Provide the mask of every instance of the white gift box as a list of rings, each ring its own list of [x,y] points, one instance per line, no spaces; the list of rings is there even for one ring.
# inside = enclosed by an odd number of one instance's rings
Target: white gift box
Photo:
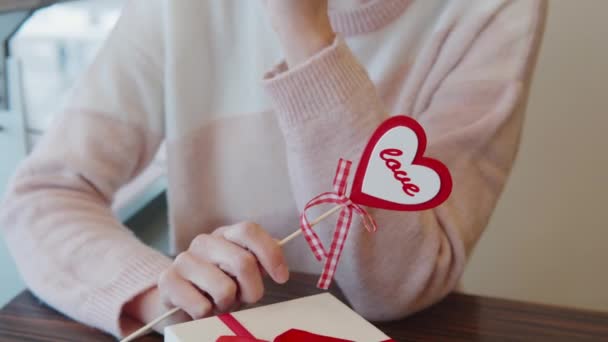
[[[389,337],[336,298],[329,293],[326,293],[246,310],[230,314],[235,320],[258,340],[270,341],[289,330],[296,329],[319,335],[354,341],[371,342],[392,341]],[[214,342],[222,336],[237,336],[222,319],[216,316],[209,318],[171,326],[165,329],[165,342]]]

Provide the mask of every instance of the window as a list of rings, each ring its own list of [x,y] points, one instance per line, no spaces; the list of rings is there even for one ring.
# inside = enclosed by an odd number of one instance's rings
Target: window
[[[52,120],[52,115],[61,107],[67,93],[79,76],[91,62],[99,48],[111,30],[118,18],[123,0],[82,0],[61,3],[39,10],[27,20],[10,42],[12,56],[19,60],[22,66],[22,78],[24,91],[25,117],[30,148]]]
[[[24,116],[25,126],[26,148],[29,152],[47,128],[55,113],[62,109],[67,95],[75,82],[92,61],[118,19],[124,0],[78,0],[62,2],[36,11],[21,27],[9,43],[11,58],[21,64],[22,95],[20,102],[24,103],[24,113],[11,113]],[[152,164],[140,175],[116,194],[113,205],[114,212],[123,220],[131,216],[166,189],[164,154],[163,147]],[[0,187],[10,173],[0,167]],[[7,168],[14,168],[14,162],[7,162],[0,158],[0,166]],[[11,143],[24,145],[20,140]]]

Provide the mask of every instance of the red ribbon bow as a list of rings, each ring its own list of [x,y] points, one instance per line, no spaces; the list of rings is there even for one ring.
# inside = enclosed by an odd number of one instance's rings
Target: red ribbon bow
[[[353,342],[355,341],[341,339],[319,335],[314,334],[304,331],[295,329],[291,329],[275,338],[272,342]],[[261,340],[250,337],[228,336],[222,336],[215,342],[271,342],[269,341]]]
[[[347,186],[347,182],[352,162],[340,158],[333,183],[334,192],[328,192],[320,194],[307,203],[301,216],[301,228],[308,243],[317,260],[321,261],[326,257],[324,268],[316,287],[323,289],[328,289],[331,284],[334,275],[352,222],[352,215],[353,211],[361,216],[364,227],[370,232],[375,232],[377,229],[376,223],[366,210],[354,203],[345,195]],[[326,203],[342,205],[336,225],[336,229],[333,238],[329,252],[327,252],[318,236],[314,231],[306,216],[306,211],[311,208]]]
[[[232,315],[228,313],[217,316],[236,336],[223,336],[217,339],[216,342],[271,342],[257,339]],[[353,342],[347,340],[339,339],[318,335],[295,329],[291,329],[275,338],[272,342]]]
[[[217,316],[236,336],[222,336],[217,339],[216,342],[271,342],[263,340],[256,339],[235,317],[228,313]],[[291,329],[275,338],[272,342],[354,342],[354,341],[319,335],[296,329]],[[383,342],[395,342],[389,339],[389,340]]]

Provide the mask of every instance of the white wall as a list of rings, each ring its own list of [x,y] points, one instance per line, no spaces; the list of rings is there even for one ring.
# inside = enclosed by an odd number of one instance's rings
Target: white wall
[[[608,310],[608,169],[608,19],[608,0],[550,0],[549,15],[545,37],[532,89],[520,154],[509,183],[490,225],[474,253],[464,278],[465,291],[481,294],[604,310]]]

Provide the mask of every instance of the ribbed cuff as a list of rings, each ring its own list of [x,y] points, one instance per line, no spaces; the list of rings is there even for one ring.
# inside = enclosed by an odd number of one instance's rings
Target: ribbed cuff
[[[87,323],[111,333],[116,336],[121,336],[121,317],[123,306],[135,297],[156,285],[160,274],[170,266],[172,261],[167,257],[151,249],[134,255],[130,260],[125,260],[126,264],[122,269],[119,276],[115,277],[115,281],[108,286],[98,290],[91,295],[84,306],[86,309],[84,316]]]
[[[353,9],[347,10],[330,11],[330,16],[332,25],[337,31],[346,36],[361,34],[378,30],[388,24],[399,18],[411,3],[411,0],[383,0],[379,1],[371,1],[364,4]]]
[[[342,38],[338,36],[332,45],[324,49],[304,63],[288,71],[285,63],[280,64],[265,75],[264,86],[270,98],[278,118],[279,123],[284,130],[313,118],[329,114],[337,107],[345,103],[362,87],[370,86],[371,82],[366,71],[358,61]]]

